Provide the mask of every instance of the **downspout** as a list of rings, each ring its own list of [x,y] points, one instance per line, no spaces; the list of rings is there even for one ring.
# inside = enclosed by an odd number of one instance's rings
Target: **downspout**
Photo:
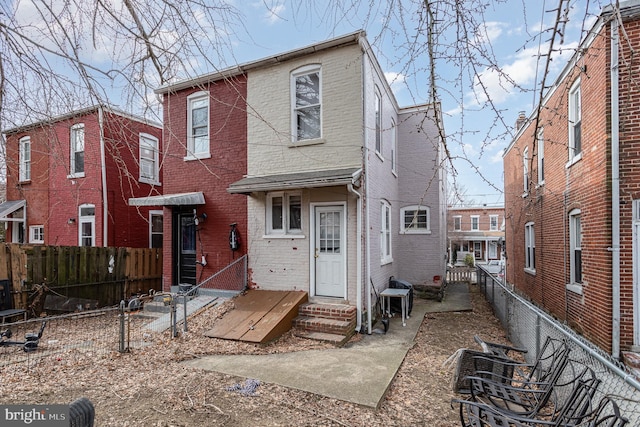
[[[106,168],[104,125],[104,118],[102,105],[98,108],[99,118],[100,140],[101,169],[102,190],[103,206],[103,246],[108,247],[108,198],[107,191]]]
[[[620,356],[620,199],[619,154],[620,144],[619,127],[620,123],[619,110],[619,67],[618,16],[612,21],[611,32],[611,68],[610,72],[611,88],[611,159],[612,189],[612,311],[612,356],[617,360]]]
[[[356,331],[361,332],[362,328],[362,249],[362,214],[361,210],[362,206],[361,195],[353,187],[353,183],[349,183],[347,188],[350,193],[354,194],[357,200],[357,204],[356,208],[357,212],[357,238],[356,236],[357,245],[356,249],[357,253],[356,268],[357,276],[356,280],[357,286],[356,302],[357,312],[357,318]]]

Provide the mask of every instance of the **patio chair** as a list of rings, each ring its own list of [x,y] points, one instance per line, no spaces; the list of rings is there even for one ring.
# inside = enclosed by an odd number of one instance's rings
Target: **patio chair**
[[[559,383],[562,374],[569,361],[568,357],[570,349],[565,342],[552,339],[548,339],[535,364],[531,366],[528,376],[524,378],[511,378],[501,377],[494,372],[478,371],[475,376],[470,377],[471,400],[483,402],[501,408],[505,411],[517,415],[530,417],[535,415],[550,401],[554,389]]]
[[[596,390],[601,382],[590,368],[585,368],[574,383],[570,394],[560,403],[556,406],[552,413],[542,417],[525,417],[501,411],[501,408],[470,400],[455,400],[454,403],[459,403],[461,426],[466,427],[495,426],[508,426],[513,425],[530,427],[535,426],[574,426],[579,425],[589,416],[593,413],[593,400]]]
[[[515,347],[493,342],[485,341],[479,335],[474,335],[474,339],[481,347],[484,353],[488,353],[503,357],[504,358],[513,358],[509,353],[514,353],[524,354],[528,352],[527,349]]]

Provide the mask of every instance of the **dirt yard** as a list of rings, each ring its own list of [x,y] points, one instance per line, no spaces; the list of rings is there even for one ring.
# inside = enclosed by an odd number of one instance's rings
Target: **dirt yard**
[[[476,348],[473,339],[474,334],[479,334],[487,340],[506,343],[503,330],[476,286],[471,286],[472,312],[428,313],[417,335],[414,347],[410,350],[379,409],[373,409],[267,383],[258,384],[254,395],[245,395],[230,389],[235,385],[244,385],[246,379],[187,368],[180,361],[210,354],[260,354],[296,351],[330,347],[325,344],[298,338],[289,333],[270,345],[262,346],[205,338],[201,335],[231,307],[231,303],[201,312],[189,322],[189,334],[172,340],[167,333],[158,336],[151,346],[125,354],[115,352],[107,354],[85,352],[72,358],[59,357],[47,363],[39,363],[29,367],[24,363],[1,368],[0,396],[3,404],[17,403],[40,404],[67,403],[85,395],[96,405],[96,427],[113,426],[175,427],[183,426],[459,426],[457,408],[451,408],[450,401],[455,396],[451,389],[452,370],[443,363],[458,349],[464,347]]]

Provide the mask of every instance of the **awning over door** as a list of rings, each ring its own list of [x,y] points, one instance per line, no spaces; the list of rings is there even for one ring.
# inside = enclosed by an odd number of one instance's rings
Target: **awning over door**
[[[0,204],[0,221],[24,221],[24,218],[20,217],[21,218],[10,218],[9,215],[11,215],[18,210],[26,206],[26,200],[17,200],[15,201],[7,201]]]
[[[192,192],[190,193],[181,193],[169,194],[136,198],[129,198],[129,206],[170,206],[193,205],[205,205],[205,200],[202,192]]]
[[[254,177],[246,177],[231,184],[227,189],[228,193],[241,194],[246,194],[259,191],[274,191],[290,189],[309,188],[314,188],[340,185],[355,184],[359,178],[362,170],[359,168],[345,168],[347,169],[329,170],[273,175]]]

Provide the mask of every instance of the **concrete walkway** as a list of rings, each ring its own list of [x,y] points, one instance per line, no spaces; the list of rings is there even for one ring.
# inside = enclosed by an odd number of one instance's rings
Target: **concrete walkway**
[[[469,301],[468,288],[466,284],[453,284],[447,288],[443,302],[415,298],[412,312],[404,327],[399,316],[390,319],[390,326],[387,334],[377,333],[363,336],[361,341],[349,344],[341,348],[263,355],[220,355],[208,356],[183,362],[187,366],[275,384],[370,407],[377,408],[394,378],[408,351],[413,345],[417,333],[427,313],[450,311],[466,311],[471,309]]]

